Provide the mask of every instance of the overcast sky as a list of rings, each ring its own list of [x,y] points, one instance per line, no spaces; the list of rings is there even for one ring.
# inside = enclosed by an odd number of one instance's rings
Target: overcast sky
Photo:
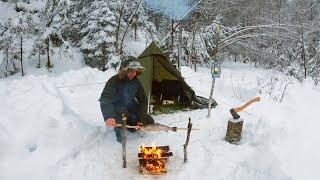
[[[188,12],[188,10],[192,7],[188,4],[187,0],[145,0],[145,1],[149,7],[155,10],[160,11],[159,13],[162,13],[170,17],[172,17],[175,19],[179,19]]]

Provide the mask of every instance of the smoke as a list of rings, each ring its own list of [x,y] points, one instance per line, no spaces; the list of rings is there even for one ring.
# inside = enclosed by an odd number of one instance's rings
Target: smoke
[[[165,15],[176,20],[178,20],[182,18],[190,9],[192,6],[189,2],[188,4],[188,0],[147,0],[145,1],[147,5],[147,6],[157,12],[155,13],[160,13]]]

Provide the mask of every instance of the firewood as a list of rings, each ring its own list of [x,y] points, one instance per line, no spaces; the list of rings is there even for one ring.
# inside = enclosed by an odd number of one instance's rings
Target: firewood
[[[139,173],[143,174],[156,175],[161,175],[167,173],[167,169],[165,168],[160,171],[162,172],[153,173],[147,170],[144,166],[140,166],[139,169]]]
[[[158,146],[155,148],[160,149],[164,152],[169,152],[170,151],[170,147],[168,146]],[[154,148],[151,146],[144,146],[144,148],[146,148],[148,150]],[[140,146],[140,150],[142,147],[143,146]]]
[[[149,159],[139,158],[139,164],[144,166],[145,164],[154,162],[158,160],[160,160],[162,162],[166,163],[168,161],[168,157],[164,157],[160,158],[155,158]]]
[[[173,153],[171,152],[165,152],[160,156],[164,157],[168,157],[173,156]],[[138,157],[141,158],[143,157],[143,153],[138,153]]]

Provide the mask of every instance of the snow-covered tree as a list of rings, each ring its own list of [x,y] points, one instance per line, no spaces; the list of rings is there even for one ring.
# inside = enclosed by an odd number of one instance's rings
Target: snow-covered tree
[[[110,2],[101,0],[99,1],[86,1],[87,4],[81,7],[82,3],[76,4],[71,5],[79,11],[73,11],[71,15],[74,27],[70,30],[73,31],[79,30],[76,34],[81,38],[77,39],[74,38],[84,55],[85,62],[92,67],[96,67],[102,69],[107,62],[111,54],[115,52],[114,44],[115,42],[116,18],[115,14],[110,8]]]
[[[15,2],[15,10],[16,12],[13,17],[7,20],[2,27],[4,28],[2,32],[3,34],[1,40],[2,48],[6,49],[5,50],[6,61],[6,65],[5,72],[7,77],[8,74],[12,74],[20,70],[22,75],[24,75],[23,63],[23,59],[25,52],[26,47],[23,43],[31,38],[30,33],[34,27],[35,23],[34,22],[33,16],[35,12],[31,11],[25,7],[24,3]],[[16,61],[20,61],[20,64],[16,63]]]
[[[53,53],[50,46],[60,46],[65,45],[66,49],[68,49],[69,44],[66,40],[66,38],[63,31],[68,24],[69,20],[67,16],[68,9],[70,4],[69,0],[47,0],[44,9],[40,13],[40,19],[34,32],[36,34],[37,38],[36,44],[34,46],[35,49],[34,52],[38,51],[36,49],[40,50],[39,47],[44,47],[45,45],[47,56],[47,63],[46,65],[49,69],[53,67],[53,63],[52,62],[50,53]]]
[[[11,20],[8,21],[2,24],[0,24],[1,29],[0,34],[0,51],[4,52],[3,53],[3,56],[5,60],[4,59],[1,67],[0,67],[2,72],[3,72],[4,77],[6,77],[15,73],[18,72],[18,68],[12,57],[13,48],[12,44],[14,37],[12,33],[11,32]]]

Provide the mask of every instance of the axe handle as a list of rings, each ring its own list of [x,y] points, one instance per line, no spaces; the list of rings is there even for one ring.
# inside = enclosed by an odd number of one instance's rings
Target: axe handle
[[[128,128],[131,129],[129,128],[135,129],[144,128],[141,126],[137,126],[127,125],[126,128]],[[177,128],[177,130],[188,130],[188,128]],[[122,127],[122,124],[116,124],[116,127]],[[191,129],[194,130],[199,130],[201,129],[195,128]]]
[[[243,105],[235,108],[233,108],[236,113],[237,113],[241,111],[254,102],[259,102],[260,101],[260,97],[257,97],[249,101]]]

